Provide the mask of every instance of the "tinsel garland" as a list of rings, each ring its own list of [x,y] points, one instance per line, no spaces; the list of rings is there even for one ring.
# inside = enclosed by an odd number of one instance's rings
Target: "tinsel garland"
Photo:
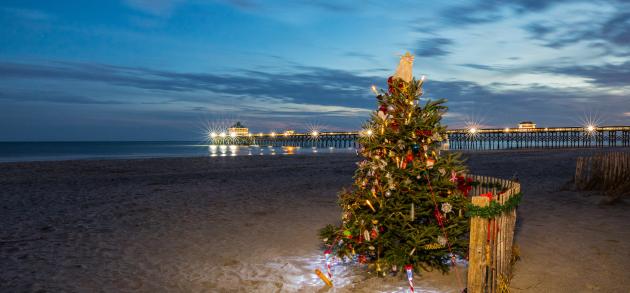
[[[510,211],[516,208],[519,204],[522,197],[522,193],[518,193],[509,198],[504,204],[501,204],[496,201],[491,201],[488,206],[484,207],[475,206],[469,203],[468,206],[468,211],[466,212],[466,216],[471,217],[493,218],[505,212]]]

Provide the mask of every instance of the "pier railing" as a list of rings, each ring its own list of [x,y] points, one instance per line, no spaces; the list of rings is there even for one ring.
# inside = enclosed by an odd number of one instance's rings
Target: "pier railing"
[[[520,184],[516,182],[507,180],[483,176],[469,176],[479,183],[471,192],[472,196],[472,204],[468,211],[471,213],[467,289],[468,293],[495,292],[508,292],[508,286],[511,278],[513,259],[513,244],[516,219],[516,207],[520,199]]]
[[[455,150],[478,150],[501,149],[542,148],[562,148],[617,147],[630,147],[630,126],[609,126],[605,127],[594,127],[590,128],[580,127],[532,128],[533,129],[482,129],[452,130],[448,131],[448,148]]]
[[[444,144],[445,148],[455,150],[481,150],[535,148],[580,148],[603,147],[630,147],[630,126],[605,126],[603,127],[564,127],[520,129],[516,128],[492,129],[452,129],[447,131],[448,139]],[[359,132],[322,132],[315,135],[311,133],[271,134],[253,134],[243,140],[248,144],[272,146],[323,147],[346,148],[354,148],[358,147]]]

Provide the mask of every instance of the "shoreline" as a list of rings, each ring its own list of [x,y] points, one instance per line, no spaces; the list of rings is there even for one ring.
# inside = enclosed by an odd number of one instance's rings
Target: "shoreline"
[[[296,156],[317,156],[340,155],[355,155],[355,148],[334,148],[332,152],[302,153],[292,153],[258,154],[214,155],[216,156],[197,154],[157,154],[135,155],[81,155],[55,156],[47,156],[44,158],[34,158],[26,159],[12,158],[4,159],[0,158],[0,164],[25,163],[65,162],[81,161],[138,160],[163,159],[178,159],[194,158],[198,159],[207,158],[243,157],[276,156],[285,156],[289,157]],[[461,153],[465,155],[484,154],[517,153],[563,152],[577,152],[583,155],[589,155],[600,152],[613,152],[618,151],[623,152],[630,151],[630,148],[624,147],[593,147],[589,148],[532,148],[510,149],[478,150],[445,150],[445,152],[452,152]],[[322,150],[331,150],[328,148],[318,148]],[[256,148],[265,149],[268,147],[257,147]],[[301,147],[304,149],[311,149],[307,147]],[[207,145],[199,145],[204,147]]]

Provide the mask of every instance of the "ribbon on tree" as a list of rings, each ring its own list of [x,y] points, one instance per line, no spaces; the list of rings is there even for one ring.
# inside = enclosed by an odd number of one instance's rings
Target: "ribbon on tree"
[[[411,265],[406,265],[405,268],[409,284],[410,292],[415,292],[413,282],[413,266]]]

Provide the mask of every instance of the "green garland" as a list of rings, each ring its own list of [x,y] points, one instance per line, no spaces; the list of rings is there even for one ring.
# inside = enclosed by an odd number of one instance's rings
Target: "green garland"
[[[510,211],[516,208],[520,202],[522,195],[521,193],[518,193],[509,198],[504,204],[501,204],[496,201],[491,201],[488,206],[484,207],[475,206],[470,203],[468,205],[468,211],[466,212],[466,216],[471,217],[493,218],[505,212]]]

